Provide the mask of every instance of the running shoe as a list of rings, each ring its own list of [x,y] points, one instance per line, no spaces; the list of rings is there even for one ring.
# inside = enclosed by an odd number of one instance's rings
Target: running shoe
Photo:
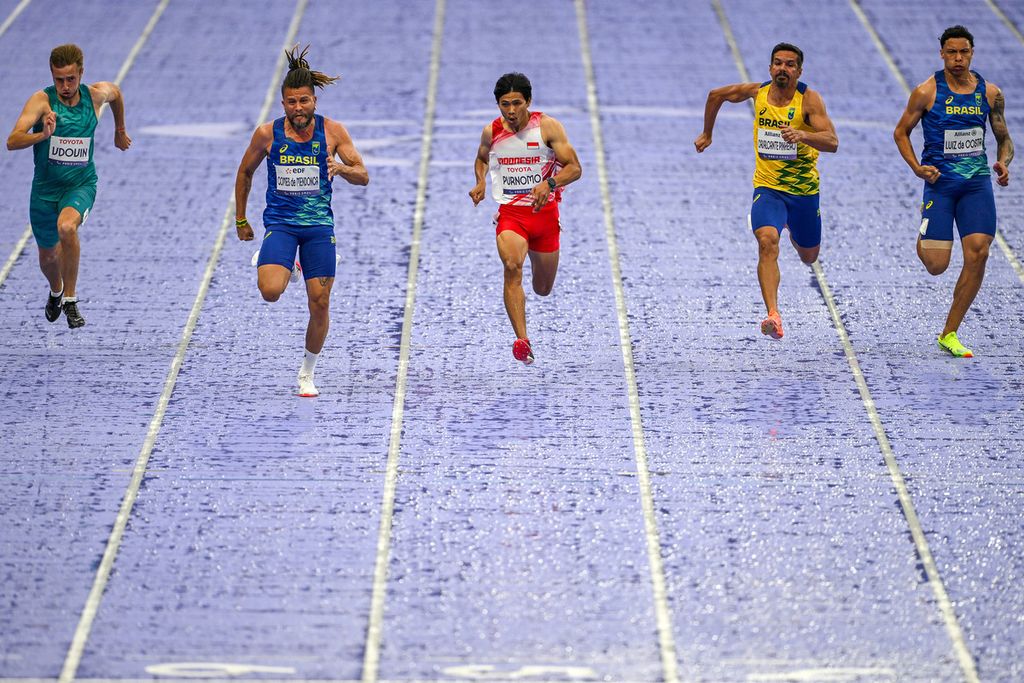
[[[301,277],[302,271],[300,263],[297,261],[295,261],[289,277],[291,283],[295,283],[299,281]]]
[[[317,397],[319,392],[313,381],[313,376],[300,374],[298,377],[298,386],[297,395],[300,397]]]
[[[958,338],[954,330],[944,336],[940,336],[937,340],[939,347],[949,352],[952,356],[960,358],[973,358],[973,352],[962,344]]]
[[[66,301],[61,305],[67,321],[68,327],[74,329],[85,325],[85,320],[78,310],[76,301]]]
[[[520,338],[515,340],[512,348],[512,352],[515,359],[522,362],[526,365],[530,365],[535,361],[531,344],[529,340],[525,338]]]
[[[48,294],[48,299],[45,308],[45,316],[47,321],[52,322],[56,321],[59,317],[62,311],[62,307],[61,306],[63,298],[62,294],[55,297]]]
[[[761,333],[777,340],[781,339],[784,334],[781,318],[777,311],[771,311],[768,315],[760,324]]]

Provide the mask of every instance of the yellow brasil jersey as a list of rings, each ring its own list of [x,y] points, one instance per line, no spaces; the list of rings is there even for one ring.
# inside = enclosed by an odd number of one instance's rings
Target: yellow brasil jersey
[[[788,105],[774,106],[767,101],[771,80],[762,84],[756,96],[753,132],[756,161],[753,182],[754,187],[764,187],[796,195],[813,195],[819,193],[819,177],[816,165],[819,151],[801,143],[789,143],[783,139],[779,127],[784,124],[799,130],[814,131],[804,120],[803,100],[807,85],[798,82],[796,92]]]

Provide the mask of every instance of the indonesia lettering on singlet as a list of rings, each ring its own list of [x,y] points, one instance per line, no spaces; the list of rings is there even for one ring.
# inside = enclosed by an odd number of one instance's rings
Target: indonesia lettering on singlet
[[[557,161],[554,151],[543,141],[540,124],[542,112],[532,112],[528,124],[515,133],[504,129],[500,117],[492,123],[492,142],[489,159],[489,170],[492,186],[492,198],[499,204],[531,204],[531,190],[541,182],[557,173],[561,166]],[[556,190],[556,202],[560,197],[560,188]]]

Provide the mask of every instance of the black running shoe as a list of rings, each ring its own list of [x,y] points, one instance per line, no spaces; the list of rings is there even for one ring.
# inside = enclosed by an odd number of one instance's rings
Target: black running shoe
[[[48,322],[55,322],[61,314],[62,294],[55,297],[49,294],[45,309],[45,316]]]
[[[72,301],[70,302],[65,302],[61,305],[67,321],[68,327],[73,329],[83,326],[86,321],[79,312],[77,308],[77,302]]]

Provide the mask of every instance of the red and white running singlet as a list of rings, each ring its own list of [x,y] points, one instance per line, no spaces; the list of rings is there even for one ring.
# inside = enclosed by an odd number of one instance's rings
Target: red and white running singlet
[[[492,140],[489,157],[489,173],[491,181],[493,199],[500,205],[529,205],[533,202],[530,193],[537,184],[557,173],[563,167],[556,160],[554,151],[544,143],[541,132],[541,122],[542,112],[532,112],[528,123],[517,134],[504,129],[501,116],[492,122]],[[556,188],[551,201],[560,201],[562,188]]]

